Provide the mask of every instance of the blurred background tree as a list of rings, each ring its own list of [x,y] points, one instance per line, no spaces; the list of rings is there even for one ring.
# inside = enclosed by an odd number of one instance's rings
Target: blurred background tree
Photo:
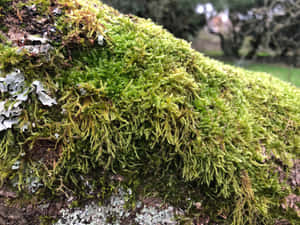
[[[263,5],[264,1],[265,0],[211,0],[212,1],[208,0],[204,1],[201,1],[207,3],[209,2],[213,4],[215,8],[219,11],[225,10],[227,9],[232,12],[237,12],[244,13],[248,11],[249,9]]]
[[[263,4],[264,0],[102,0],[103,2],[108,4],[126,14],[133,14],[140,17],[149,18],[158,24],[162,25],[176,36],[185,39],[191,40],[195,35],[206,23],[206,19],[205,15],[196,13],[196,9],[199,4],[211,3],[218,11],[227,10],[231,12],[239,12],[243,13],[248,11],[251,8],[259,6]]]
[[[195,10],[198,4],[199,4],[199,0],[103,0],[103,2],[108,4],[119,10],[123,13],[129,14],[133,14],[138,16],[151,19],[155,22],[161,25],[168,30],[173,33],[176,37],[183,38],[187,40],[191,41],[192,39],[202,27],[206,24],[205,15],[196,14]]]
[[[235,33],[236,39],[244,40],[246,37],[250,38],[251,49],[246,56],[248,58],[252,58],[256,55],[257,51],[261,48],[267,49],[273,56],[288,57],[293,57],[294,61],[293,63],[297,65],[300,55],[300,0],[264,0],[264,3],[251,9],[245,14],[238,13],[236,12],[231,14],[231,20],[233,23],[235,28]]]

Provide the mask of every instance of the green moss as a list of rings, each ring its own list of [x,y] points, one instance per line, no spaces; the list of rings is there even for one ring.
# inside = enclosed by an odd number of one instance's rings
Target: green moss
[[[285,218],[296,222],[297,216],[294,212],[279,209],[284,197],[300,191],[288,186],[287,182],[280,183],[275,169],[280,161],[287,171],[292,167],[291,159],[299,158],[300,128],[300,90],[263,73],[255,73],[223,64],[205,57],[190,48],[190,44],[173,36],[148,20],[125,16],[97,1],[74,1],[64,0],[59,3],[63,13],[56,21],[62,36],[61,42],[56,42],[50,56],[34,57],[27,54],[18,55],[11,46],[0,45],[1,70],[8,71],[12,68],[20,68],[28,81],[38,79],[48,86],[51,95],[56,97],[58,104],[51,107],[43,106],[35,95],[31,94],[28,104],[24,104],[19,128],[29,121],[29,128],[23,132],[17,127],[0,133],[2,140],[0,146],[0,169],[2,182],[11,183],[18,178],[20,191],[27,188],[22,178],[33,172],[43,181],[44,189],[40,189],[37,195],[43,195],[43,191],[50,190],[52,195],[75,194],[88,199],[87,188],[100,189],[103,197],[117,185],[110,179],[111,173],[124,176],[123,185],[130,186],[136,193],[155,194],[174,204],[187,209],[190,217],[198,213],[193,207],[193,202],[202,202],[204,208],[202,212],[221,223],[220,215],[227,217],[226,224],[272,224],[277,219]],[[10,168],[17,159],[21,161],[20,169],[16,172]],[[105,38],[105,45],[97,45],[99,34]],[[85,186],[88,178],[91,187]]]

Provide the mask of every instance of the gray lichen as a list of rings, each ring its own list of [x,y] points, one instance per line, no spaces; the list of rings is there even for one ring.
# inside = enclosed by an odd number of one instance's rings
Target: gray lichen
[[[17,52],[21,52],[24,50],[33,55],[47,55],[50,50],[53,49],[51,45],[47,42],[49,42],[49,40],[47,37],[47,33],[45,32],[42,38],[36,35],[27,34],[26,37],[26,39],[24,38],[20,40],[19,41],[24,44],[23,46],[19,47]]]
[[[15,187],[19,187],[20,185],[24,185],[25,189],[29,192],[31,193],[35,193],[38,189],[44,186],[44,185],[39,177],[35,174],[33,170],[29,169],[28,172],[29,176],[25,177],[23,177],[23,181],[20,181],[18,177],[15,177],[12,181],[12,186]],[[12,165],[12,169],[15,170],[19,170],[20,166],[20,160],[18,160]]]
[[[81,225],[85,224],[96,225],[117,225],[124,224],[124,220],[128,222],[128,224],[147,225],[156,225],[160,224],[171,225],[176,225],[177,223],[174,218],[175,216],[175,212],[174,207],[170,206],[166,208],[161,208],[153,206],[149,206],[145,205],[139,200],[136,204],[136,213],[133,213],[129,210],[125,208],[126,200],[126,196],[131,194],[131,190],[126,191],[119,189],[117,194],[113,195],[105,205],[99,206],[94,202],[85,206],[84,208],[77,208],[73,210],[67,209],[61,210],[62,215],[59,221],[54,225]]]
[[[32,84],[33,87],[35,87],[36,94],[38,95],[38,99],[40,100],[43,105],[50,106],[57,104],[56,100],[53,98],[51,98],[48,94],[47,96],[47,92],[43,86],[41,82],[36,80]]]
[[[24,91],[25,80],[23,74],[19,71],[21,70],[16,69],[16,70],[8,74],[5,78],[1,77],[0,78],[0,92],[2,93],[6,93],[10,96],[9,97],[3,101],[0,101],[0,131],[6,130],[7,129],[12,128],[12,126],[18,123],[18,116],[21,114],[22,110],[20,107],[20,105],[22,102],[27,100],[27,96],[25,94],[26,88]],[[1,71],[0,74],[2,74]]]
[[[4,77],[0,77],[0,94],[5,94],[8,96],[2,101],[0,101],[0,131],[12,128],[12,126],[18,124],[19,120],[18,118],[22,112],[22,103],[27,101],[30,93],[34,92],[38,97],[38,98],[42,104],[47,106],[51,106],[57,103],[55,99],[50,97],[47,93],[47,90],[43,86],[41,82],[36,80],[30,84],[26,84],[24,75],[19,69],[15,69],[13,72],[9,73]],[[0,76],[2,73],[0,70]]]

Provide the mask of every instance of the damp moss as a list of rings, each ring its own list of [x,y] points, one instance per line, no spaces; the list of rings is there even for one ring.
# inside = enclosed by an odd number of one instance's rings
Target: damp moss
[[[298,216],[294,210],[285,211],[280,206],[291,192],[299,195],[299,187],[290,187],[287,178],[282,180],[277,170],[280,166],[287,175],[293,166],[292,160],[299,157],[300,135],[300,90],[267,74],[252,72],[230,66],[208,58],[190,48],[190,44],[174,37],[161,27],[148,20],[122,14],[98,1],[62,0],[50,7],[47,1],[38,0],[37,13],[50,16],[52,23],[56,26],[58,38],[49,41],[53,47],[46,55],[33,55],[27,52],[18,53],[18,47],[0,44],[0,62],[1,76],[5,76],[12,68],[18,68],[23,72],[28,83],[39,79],[48,89],[49,95],[56,98],[58,104],[50,107],[43,105],[35,94],[31,93],[22,108],[19,124],[11,129],[0,132],[0,159],[1,183],[16,184],[19,190],[28,191],[28,177],[36,176],[44,186],[31,195],[45,196],[49,192],[52,196],[63,195],[78,195],[83,199],[91,197],[88,190],[98,190],[98,196],[103,197],[113,189],[116,182],[111,179],[112,175],[122,176],[122,185],[128,186],[138,193],[157,195],[168,201],[187,210],[185,221],[195,216],[208,215],[215,221],[226,224],[271,224],[280,219],[286,219],[295,224]],[[192,205],[196,202],[201,202],[202,208],[200,212]],[[13,170],[12,166],[17,161],[21,162],[18,170]],[[53,9],[61,11],[58,15],[53,15]],[[1,101],[5,100],[5,95],[1,94]]]

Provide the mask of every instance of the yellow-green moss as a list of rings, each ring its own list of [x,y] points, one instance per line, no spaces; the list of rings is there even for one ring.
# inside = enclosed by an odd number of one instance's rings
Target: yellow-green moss
[[[61,41],[51,43],[55,48],[49,52],[49,56],[33,57],[27,54],[18,55],[9,45],[0,45],[0,68],[5,75],[12,68],[19,68],[28,80],[38,79],[48,86],[51,95],[57,98],[58,104],[51,107],[42,106],[35,95],[31,95],[21,115],[20,126],[0,133],[0,162],[1,182],[12,183],[19,179],[19,189],[26,189],[26,183],[22,180],[33,171],[45,186],[35,194],[42,194],[45,189],[51,190],[53,195],[73,193],[87,198],[85,181],[89,180],[92,187],[106,193],[114,184],[109,178],[112,173],[124,176],[123,185],[128,185],[137,192],[156,193],[166,200],[187,209],[194,202],[202,202],[203,212],[221,223],[220,215],[227,218],[225,224],[272,224],[275,220],[284,218],[296,223],[297,217],[296,212],[279,209],[284,197],[293,192],[299,195],[299,188],[293,189],[284,182],[280,184],[276,168],[282,164],[287,173],[292,166],[291,159],[299,158],[300,134],[300,90],[265,73],[255,73],[229,66],[208,58],[190,48],[190,44],[175,37],[149,20],[123,15],[98,1],[60,0],[58,7],[63,11],[56,19],[57,28],[62,36]],[[19,171],[11,170],[11,166],[18,159],[21,163]],[[97,45],[99,35],[105,39],[104,45]],[[23,132],[18,128],[28,122],[30,126]],[[38,1],[44,14],[48,7],[42,7],[45,1]],[[191,208],[189,212],[191,217],[196,209]],[[1,95],[0,101],[6,96]]]

